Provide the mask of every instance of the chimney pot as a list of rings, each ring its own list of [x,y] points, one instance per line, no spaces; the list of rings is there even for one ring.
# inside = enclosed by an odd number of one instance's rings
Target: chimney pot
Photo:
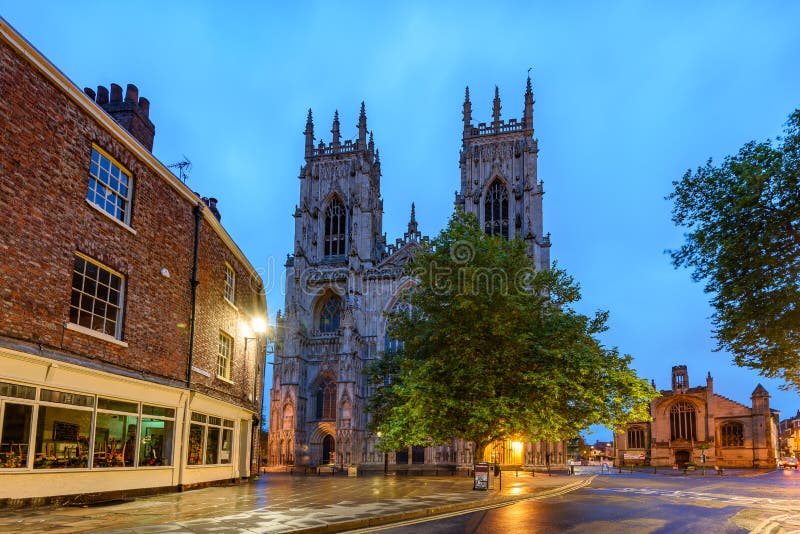
[[[133,103],[137,103],[139,98],[138,95],[138,88],[133,84],[127,84],[125,96],[125,102]]]
[[[109,93],[108,89],[104,86],[98,86],[97,91],[97,98],[96,100],[97,104],[102,105],[108,104],[109,100]]]
[[[96,95],[95,91],[88,87],[85,87],[84,89],[84,93],[89,96],[92,100],[95,100],[96,99]]]
[[[111,103],[122,103],[122,88],[119,84],[112,83],[110,86],[110,91],[111,95],[110,99]]]
[[[144,114],[145,116],[149,118],[149,110],[150,104],[149,100],[143,97],[140,97],[138,103],[140,108]]]

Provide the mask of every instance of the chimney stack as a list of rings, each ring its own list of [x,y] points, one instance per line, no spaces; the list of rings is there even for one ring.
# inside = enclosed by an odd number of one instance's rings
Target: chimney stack
[[[155,127],[149,118],[149,112],[150,102],[145,98],[139,98],[138,89],[134,84],[128,84],[125,92],[125,96],[123,101],[122,86],[112,83],[110,87],[110,99],[108,89],[103,86],[98,86],[96,94],[91,88],[85,88],[84,92],[98,104],[146,148],[152,152]]]

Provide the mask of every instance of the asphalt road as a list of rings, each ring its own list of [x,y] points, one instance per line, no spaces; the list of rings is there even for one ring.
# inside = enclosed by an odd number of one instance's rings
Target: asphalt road
[[[588,487],[562,496],[544,500],[532,500],[501,508],[470,513],[432,521],[412,523],[387,529],[381,532],[396,534],[427,533],[495,533],[510,534],[560,532],[609,534],[619,532],[628,534],[649,533],[771,533],[800,531],[800,474],[792,470],[772,472],[748,477],[641,475],[624,474],[598,477]]]

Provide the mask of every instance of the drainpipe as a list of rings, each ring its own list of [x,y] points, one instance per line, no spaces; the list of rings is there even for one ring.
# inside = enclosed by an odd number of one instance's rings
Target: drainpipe
[[[186,385],[187,389],[191,388],[191,377],[193,362],[193,354],[195,334],[196,304],[197,286],[199,285],[198,274],[198,264],[199,250],[200,232],[202,217],[202,208],[200,202],[194,206],[193,210],[195,221],[195,225],[193,251],[193,260],[192,275],[190,280],[191,292],[191,309],[189,338],[188,361],[186,375]]]

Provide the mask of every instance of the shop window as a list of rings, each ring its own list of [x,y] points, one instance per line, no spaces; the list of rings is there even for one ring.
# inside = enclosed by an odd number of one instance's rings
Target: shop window
[[[175,423],[174,424],[175,410],[171,408],[147,405],[142,405],[141,438],[139,452],[139,466],[168,466],[172,464],[174,445]]]
[[[0,468],[23,468],[27,467],[33,409],[33,405],[4,402],[3,407],[3,419],[0,428]]]
[[[187,465],[213,465],[230,463],[231,457],[233,421],[221,419],[221,418],[193,412],[189,436],[189,447],[187,461]]]
[[[88,468],[88,447],[92,418],[92,410],[81,410],[76,408],[48,405],[40,405],[38,409],[38,417],[36,433],[36,456],[34,462],[34,469],[73,468]]]

